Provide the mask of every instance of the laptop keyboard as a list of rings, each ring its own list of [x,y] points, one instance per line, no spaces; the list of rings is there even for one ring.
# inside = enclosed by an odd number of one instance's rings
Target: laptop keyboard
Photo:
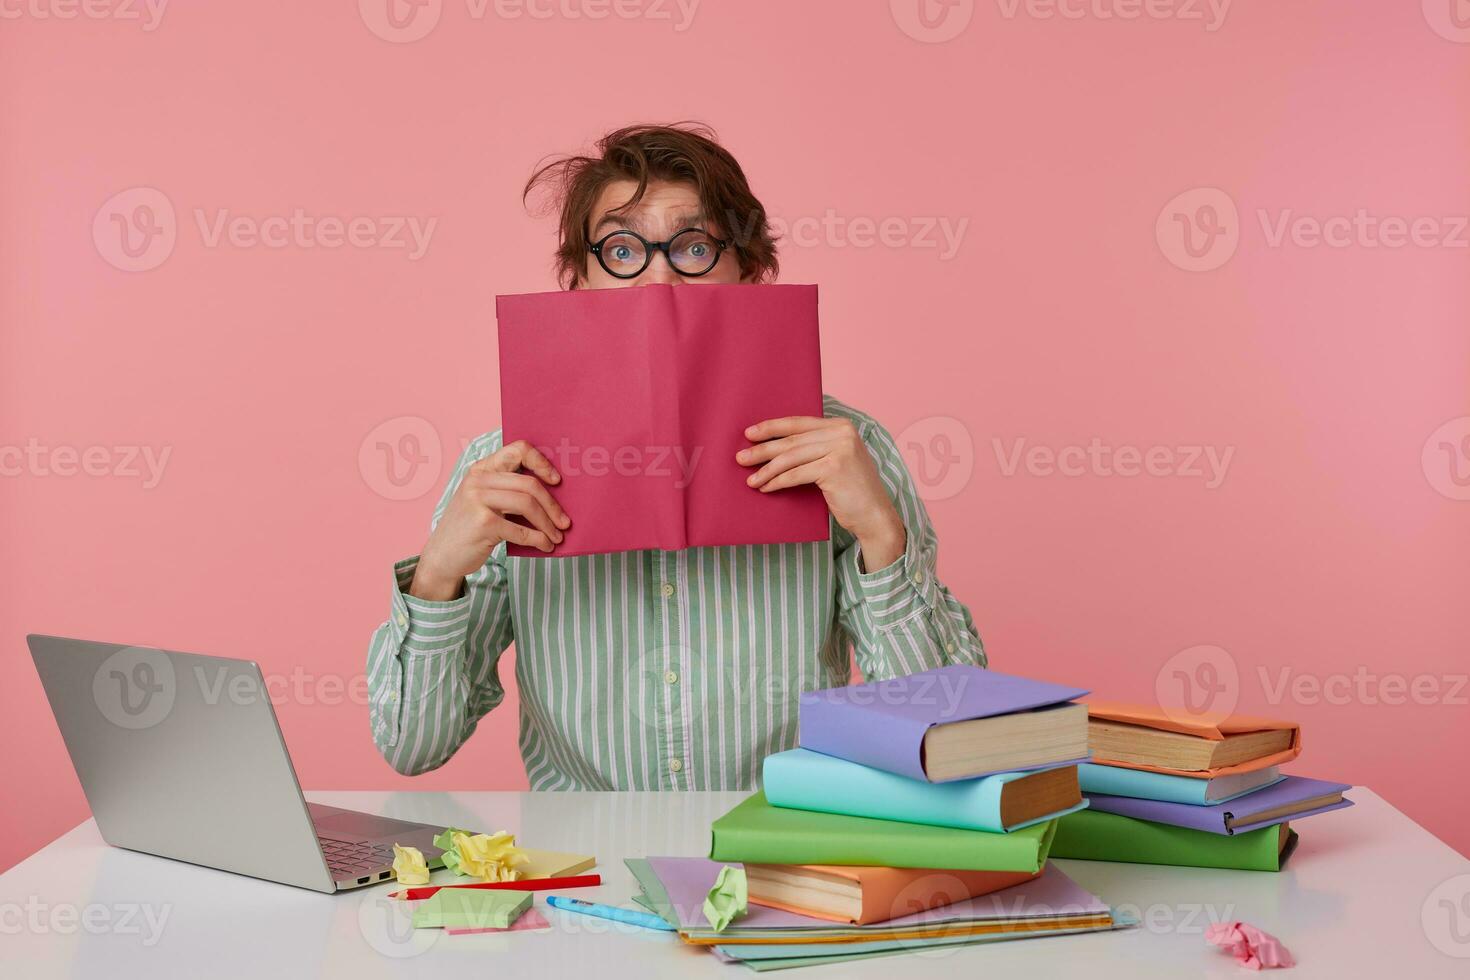
[[[391,845],[342,841],[319,836],[318,839],[330,870],[336,875],[347,877],[355,877],[378,872],[393,863],[394,855]]]

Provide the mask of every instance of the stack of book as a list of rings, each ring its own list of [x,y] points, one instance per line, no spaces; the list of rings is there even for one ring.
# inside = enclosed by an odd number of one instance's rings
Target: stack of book
[[[1286,775],[1279,768],[1301,754],[1301,732],[1295,723],[1241,716],[1212,721],[1146,706],[1096,702],[1089,704],[1089,744],[1093,761],[1079,767],[1081,785],[1090,802],[1090,810],[1063,818],[1053,845],[1053,856],[1141,863],[1279,871],[1296,847],[1297,837],[1289,822],[1353,805],[1342,795],[1349,785]]]
[[[1075,888],[1061,871],[1046,864],[1061,815],[1080,812],[1087,804],[1081,793],[1077,767],[1088,755],[1087,707],[1074,701],[1087,691],[966,666],[951,666],[880,682],[806,693],[800,701],[800,748],[770,756],[764,761],[763,788],[713,823],[710,857],[714,862],[740,862],[746,870],[750,903],[825,925],[824,934],[840,931],[852,942],[873,942],[873,935],[944,921],[946,936],[1006,938],[1046,931],[1112,928],[1116,923],[1095,895],[1078,908],[1049,908],[1044,930],[1035,914],[1025,915],[1028,895]],[[705,940],[741,952],[726,934],[705,936]],[[980,896],[995,897],[995,910],[980,915]]]

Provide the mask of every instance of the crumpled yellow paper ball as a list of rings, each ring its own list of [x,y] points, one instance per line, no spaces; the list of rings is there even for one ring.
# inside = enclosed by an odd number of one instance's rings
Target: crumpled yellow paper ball
[[[516,868],[527,863],[529,859],[522,849],[515,846],[515,836],[508,832],[502,831],[492,835],[479,834],[472,836],[462,833],[454,833],[453,842],[459,858],[458,869],[460,873],[478,878],[484,882],[505,882],[517,880],[521,874]]]
[[[426,860],[419,849],[409,846],[401,846],[395,843],[393,847],[395,857],[392,866],[397,880],[404,885],[422,885],[428,883],[430,876]]]

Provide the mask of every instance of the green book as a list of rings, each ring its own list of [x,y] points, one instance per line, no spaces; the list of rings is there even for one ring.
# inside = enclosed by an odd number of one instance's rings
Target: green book
[[[1121,862],[1246,870],[1279,871],[1296,847],[1297,834],[1284,823],[1230,836],[1153,822],[1089,809],[1060,817],[1050,857]]]
[[[780,864],[815,864],[1038,872],[1044,865],[1058,821],[1051,820],[1005,834],[770,806],[763,793],[756,793],[713,823],[710,858],[717,861]]]
[[[442,887],[414,910],[411,924],[416,928],[509,928],[532,903],[534,893],[511,890]]]

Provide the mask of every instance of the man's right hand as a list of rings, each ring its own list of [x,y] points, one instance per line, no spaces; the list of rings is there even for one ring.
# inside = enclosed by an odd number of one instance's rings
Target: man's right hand
[[[425,545],[409,589],[411,596],[433,601],[447,601],[460,597],[465,577],[483,566],[498,543],[505,541],[551,553],[571,521],[546,487],[560,483],[561,477],[544,455],[522,439],[471,465]],[[530,523],[531,527],[510,520],[507,515],[516,515]]]

